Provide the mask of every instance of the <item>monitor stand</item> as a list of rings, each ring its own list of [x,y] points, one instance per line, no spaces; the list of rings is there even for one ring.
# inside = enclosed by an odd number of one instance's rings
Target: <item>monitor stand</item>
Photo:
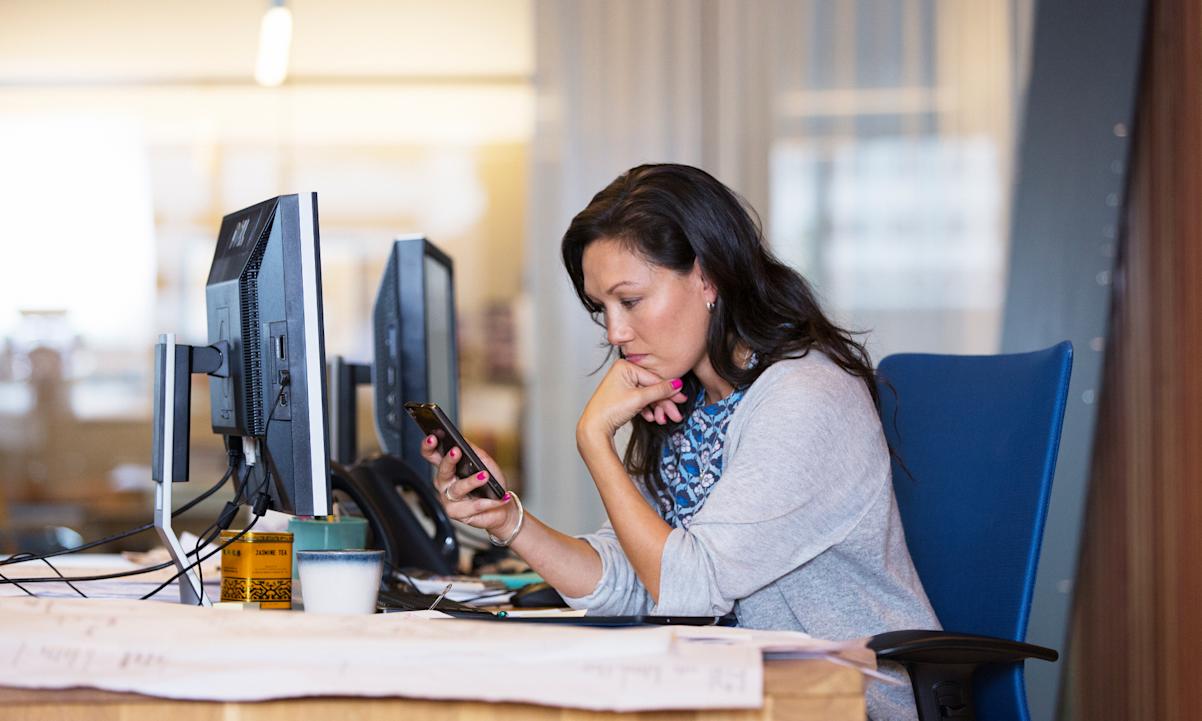
[[[227,376],[229,345],[224,341],[212,346],[194,346],[177,344],[173,333],[161,334],[155,353],[154,417],[152,455],[152,477],[156,484],[154,515],[154,528],[167,549],[176,567],[181,573],[179,580],[180,600],[182,604],[211,606],[194,567],[190,568],[188,558],[172,527],[172,487],[174,482],[186,482],[188,478],[191,384],[191,373],[205,373],[221,377]]]
[[[188,568],[188,559],[171,525],[172,493],[172,483],[159,482],[156,487],[154,526],[159,537],[167,548],[176,568],[183,572],[179,579],[180,604],[211,606],[211,602],[206,595],[195,568]]]

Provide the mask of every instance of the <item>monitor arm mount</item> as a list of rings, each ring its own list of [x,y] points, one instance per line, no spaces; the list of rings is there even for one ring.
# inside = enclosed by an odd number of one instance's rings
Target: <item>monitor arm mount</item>
[[[190,568],[188,559],[172,527],[172,483],[188,481],[191,392],[191,374],[199,373],[228,378],[230,346],[226,340],[209,346],[194,346],[177,344],[173,333],[161,334],[155,353],[155,368],[152,453],[152,478],[156,483],[154,526],[181,574],[179,579],[180,599],[183,604],[211,606],[194,568]]]

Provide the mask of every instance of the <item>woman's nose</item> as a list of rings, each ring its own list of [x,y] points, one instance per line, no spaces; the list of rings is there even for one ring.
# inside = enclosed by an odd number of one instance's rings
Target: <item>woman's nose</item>
[[[609,323],[607,326],[607,340],[610,345],[616,346],[620,346],[632,340],[632,334],[628,325],[617,323]]]

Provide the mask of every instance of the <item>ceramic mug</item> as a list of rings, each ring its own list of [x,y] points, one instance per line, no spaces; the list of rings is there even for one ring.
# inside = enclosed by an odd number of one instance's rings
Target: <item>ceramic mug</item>
[[[368,524],[366,519],[360,517],[340,516],[332,520],[291,518],[287,530],[293,534],[292,578],[298,578],[298,567],[296,553],[303,550],[329,550],[362,549],[366,546]]]
[[[383,565],[383,550],[304,550],[296,553],[300,578],[300,589],[305,612],[331,614],[370,614],[375,612]]]

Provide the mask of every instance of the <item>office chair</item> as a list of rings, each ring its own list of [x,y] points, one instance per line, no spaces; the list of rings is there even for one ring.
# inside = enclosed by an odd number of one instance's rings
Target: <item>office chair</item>
[[[910,553],[931,602],[945,631],[896,631],[876,635],[869,643],[879,659],[901,663],[910,674],[921,721],[979,718],[983,721],[1029,721],[1022,664],[1028,658],[1057,661],[1057,651],[1024,643],[1070,376],[1073,346],[1067,341],[1038,352],[991,356],[895,355],[884,358],[878,369],[882,422],[893,456],[893,484]]]

